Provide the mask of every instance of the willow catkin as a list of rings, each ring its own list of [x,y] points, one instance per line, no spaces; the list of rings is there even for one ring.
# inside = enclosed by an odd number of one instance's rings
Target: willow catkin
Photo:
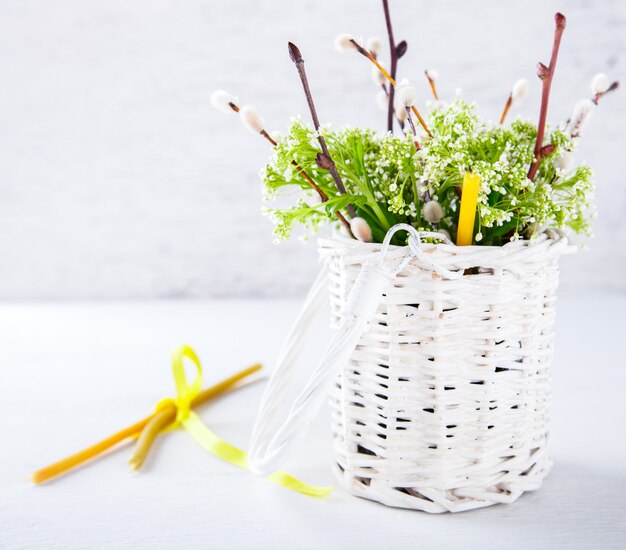
[[[264,123],[263,119],[259,116],[257,112],[253,107],[249,106],[245,106],[240,109],[239,115],[240,113],[241,120],[244,126],[253,133],[261,133],[264,128]]]

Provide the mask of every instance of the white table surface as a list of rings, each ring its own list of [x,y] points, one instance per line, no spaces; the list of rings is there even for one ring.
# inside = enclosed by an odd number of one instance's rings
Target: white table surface
[[[258,360],[270,369],[283,338],[298,308],[299,300],[270,300],[4,303],[0,305],[0,426],[0,548],[120,548],[235,548],[340,548],[346,550],[366,548],[561,549],[626,549],[626,367],[621,347],[626,337],[626,296],[565,295],[559,301],[551,449],[556,465],[540,491],[522,496],[515,504],[458,514],[433,515],[389,508],[348,495],[339,488],[324,500],[305,497],[248,474],[208,454],[183,430],[162,436],[144,469],[135,476],[128,473],[129,446],[113,451],[100,460],[44,486],[34,487],[29,481],[30,472],[79,449],[146,415],[160,398],[174,394],[169,361],[170,350],[185,341],[195,347],[204,365],[207,384]],[[205,421],[221,436],[245,448],[264,383],[258,381],[198,410]],[[286,469],[313,484],[332,484],[328,411],[321,412],[307,440],[300,445]],[[322,319],[304,366],[310,366],[329,334]]]

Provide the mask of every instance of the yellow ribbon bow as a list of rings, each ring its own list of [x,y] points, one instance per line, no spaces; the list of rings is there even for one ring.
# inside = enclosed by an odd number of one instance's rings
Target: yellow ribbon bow
[[[177,397],[174,401],[177,409],[176,424],[180,424],[202,446],[211,453],[236,466],[248,471],[248,454],[244,451],[223,440],[205,425],[195,412],[191,411],[191,403],[202,387],[202,368],[199,360],[192,348],[184,344],[172,353],[172,366],[177,392]],[[324,496],[331,491],[333,487],[322,487],[310,485],[303,482],[283,471],[278,471],[271,475],[267,479],[295,491],[312,496]],[[197,376],[191,385],[188,384],[185,373],[184,364],[185,358],[190,360],[196,368]]]
[[[127,439],[137,439],[135,450],[129,461],[134,470],[140,467],[153,440],[158,434],[181,426],[193,436],[206,450],[228,462],[248,471],[248,456],[246,452],[230,444],[219,437],[202,422],[192,407],[222,392],[231,387],[242,378],[260,369],[260,365],[255,365],[236,374],[208,389],[202,390],[202,368],[199,360],[193,349],[186,344],[174,350],[172,357],[172,367],[177,394],[176,399],[166,398],[159,402],[153,414],[90,447],[34,473],[31,479],[38,484],[57,476],[102,453],[106,450]],[[324,496],[331,491],[333,487],[320,487],[307,484],[283,471],[278,471],[267,478],[290,489],[311,496]],[[190,385],[187,380],[184,365],[185,359],[191,360],[196,369],[197,375]]]

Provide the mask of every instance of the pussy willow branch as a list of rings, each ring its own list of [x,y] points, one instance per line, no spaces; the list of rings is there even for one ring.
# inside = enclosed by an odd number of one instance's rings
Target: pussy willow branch
[[[300,51],[295,44],[289,42],[288,45],[290,57],[294,63],[298,72],[304,91],[323,155],[322,163],[318,159],[318,165],[323,168],[329,171],[333,179],[340,194],[346,194],[346,190],[335,164],[330,154],[324,137],[321,131],[319,120],[310,89],[304,65],[304,60]],[[357,216],[353,206],[350,203],[347,207],[349,215],[353,218]]]
[[[503,125],[507,115],[512,105],[512,92],[510,92],[502,112],[499,123],[501,125]]]
[[[382,0],[384,14],[389,42],[390,56],[391,56],[390,71],[391,78],[395,81],[398,60],[392,25],[390,15],[388,0]],[[390,133],[393,129],[394,101],[395,89],[395,85],[390,87],[388,97],[389,97],[387,117],[387,128]]]
[[[300,165],[294,160],[290,162],[295,168],[299,175],[301,175],[317,193],[323,203],[324,202],[328,201],[328,196]],[[335,211],[335,215],[348,231],[351,236],[350,224],[340,211]],[[266,139],[275,148],[278,144],[265,129],[261,129],[260,135]],[[241,109],[234,103],[229,101],[229,105],[232,110],[237,113]]]
[[[432,78],[428,71],[429,70],[425,70],[425,74],[429,84],[432,93],[435,100],[438,101],[439,99],[438,92],[437,92],[435,80]]]
[[[417,134],[415,126],[412,118],[411,111],[410,107],[406,106],[408,107],[405,107],[407,115],[407,120],[412,131],[414,137],[413,142],[415,147],[417,151],[419,151],[421,147],[417,139]]]
[[[365,57],[376,66],[379,70],[391,84],[390,88],[391,90],[395,89],[396,81],[386,69],[365,49],[352,38],[350,41],[359,53]],[[415,115],[423,128],[430,137],[433,136],[424,119],[417,109],[415,105],[411,105],[411,110]]]
[[[619,88],[619,83],[618,81],[614,81],[605,91],[596,93],[592,99],[593,100],[594,104],[598,105],[600,99],[606,95],[606,94],[615,90]]]
[[[537,130],[537,136],[534,151],[534,161],[531,166],[527,178],[534,181],[541,161],[543,157],[542,151],[550,92],[558,55],[561,40],[566,24],[566,19],[564,15],[557,12],[555,15],[555,31],[551,59],[548,68],[540,62],[538,66],[538,75],[542,82],[542,93],[540,115]]]

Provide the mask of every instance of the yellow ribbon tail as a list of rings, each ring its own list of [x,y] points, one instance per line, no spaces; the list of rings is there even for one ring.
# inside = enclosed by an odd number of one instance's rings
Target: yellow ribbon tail
[[[190,411],[188,417],[181,422],[183,426],[197,442],[209,452],[230,463],[244,470],[249,471],[248,462],[248,454],[244,451],[223,440],[207,427],[195,413]],[[266,478],[291,490],[310,496],[324,496],[331,492],[334,487],[321,487],[308,484],[298,479],[283,471],[278,471]]]

